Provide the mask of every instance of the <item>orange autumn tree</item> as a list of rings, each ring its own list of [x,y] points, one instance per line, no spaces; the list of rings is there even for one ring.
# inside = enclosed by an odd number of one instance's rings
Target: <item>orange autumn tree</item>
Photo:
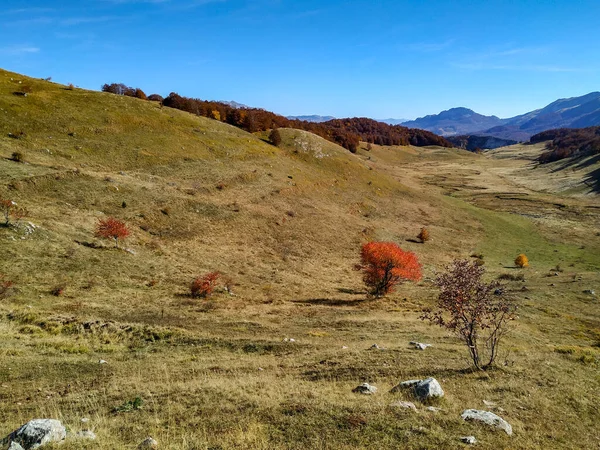
[[[213,292],[217,282],[222,275],[217,271],[208,273],[201,277],[194,279],[190,287],[190,292],[192,297],[196,298],[200,297],[205,298],[210,296]]]
[[[96,228],[95,236],[101,238],[114,239],[115,243],[115,247],[118,248],[118,243],[119,239],[126,238],[130,234],[129,230],[127,226],[124,222],[119,220],[112,217],[105,219],[99,219]]]
[[[381,297],[394,290],[395,286],[402,282],[407,280],[416,281],[420,280],[422,276],[421,267],[415,254],[411,252],[404,251],[396,244],[392,242],[370,242],[363,245],[361,251],[361,263],[357,268],[363,271],[363,281],[369,290],[369,294],[375,297]]]

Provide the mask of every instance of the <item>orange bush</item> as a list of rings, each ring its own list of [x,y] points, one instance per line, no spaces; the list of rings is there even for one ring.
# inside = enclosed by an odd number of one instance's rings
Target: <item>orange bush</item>
[[[96,229],[95,236],[101,238],[114,239],[115,243],[115,247],[118,248],[118,240],[125,238],[130,234],[129,230],[127,226],[124,222],[119,220],[112,217],[107,218],[109,219],[100,219],[97,224]]]
[[[201,277],[194,279],[190,287],[191,296],[195,298],[199,297],[204,298],[209,297],[213,292],[217,282],[220,277],[220,272],[210,272]]]
[[[417,237],[422,243],[424,243],[430,239],[430,235],[429,231],[425,228],[423,227]]]
[[[516,266],[521,268],[528,267],[529,265],[528,259],[526,255],[524,254],[519,254],[515,260],[514,262]]]
[[[396,244],[392,242],[370,242],[363,245],[361,251],[361,264],[359,267],[363,272],[363,280],[369,290],[370,294],[376,297],[380,297],[392,291],[396,285],[406,280],[418,281],[422,278],[421,267],[416,256],[414,253],[404,251]]]

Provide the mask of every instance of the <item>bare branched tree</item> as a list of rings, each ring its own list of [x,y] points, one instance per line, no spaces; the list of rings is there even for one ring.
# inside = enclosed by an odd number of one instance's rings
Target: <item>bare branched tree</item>
[[[436,309],[425,311],[421,318],[450,330],[460,338],[468,348],[471,359],[476,368],[485,370],[493,365],[496,358],[501,340],[508,330],[507,323],[515,318],[516,304],[506,297],[502,285],[496,281],[486,284],[482,280],[485,269],[474,262],[466,260],[455,260],[446,273],[439,276],[435,282],[441,291],[438,298]]]

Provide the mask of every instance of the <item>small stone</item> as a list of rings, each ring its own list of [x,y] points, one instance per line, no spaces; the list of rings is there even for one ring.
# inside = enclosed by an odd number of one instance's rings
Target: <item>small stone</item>
[[[484,405],[490,407],[494,407],[498,405],[496,403],[491,401],[483,400]]]
[[[393,403],[389,406],[394,407],[406,409],[411,409],[417,413],[417,409],[414,403],[405,401],[400,401]]]
[[[461,416],[464,420],[473,420],[482,422],[494,427],[500,429],[504,431],[510,436],[512,435],[512,428],[510,424],[503,419],[497,415],[491,412],[472,409],[468,409],[463,412]]]
[[[377,390],[376,386],[372,386],[367,383],[362,383],[362,384],[353,389],[352,392],[366,395],[370,395],[374,394]]]
[[[590,295],[595,296],[595,291],[591,289],[587,289],[582,292],[585,294],[586,294]]]
[[[464,436],[459,439],[462,441],[462,442],[470,445],[474,445],[477,441],[475,437],[473,436]]]
[[[348,346],[342,346],[342,349],[348,349]]]
[[[13,440],[10,444],[10,447],[9,445],[8,450],[24,450],[22,446],[16,442],[14,441]]]
[[[418,342],[415,342],[414,345],[415,348],[420,350],[424,350],[427,348],[432,346],[431,344],[427,344]]]
[[[379,346],[379,345],[375,343],[376,344],[374,344],[368,349],[373,350],[383,350],[383,348]]]
[[[152,438],[150,437],[149,437],[139,444],[138,449],[142,450],[147,449],[151,449],[153,450],[158,449],[158,442]]]
[[[264,368],[260,367],[258,367],[258,371],[264,371]]]
[[[101,359],[97,362],[100,364],[107,364],[107,361],[106,361],[102,359]]]

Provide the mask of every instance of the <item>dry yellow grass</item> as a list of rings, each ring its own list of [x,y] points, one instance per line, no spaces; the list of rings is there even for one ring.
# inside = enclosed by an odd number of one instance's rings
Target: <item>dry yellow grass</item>
[[[168,449],[291,448],[458,448],[461,435],[476,434],[480,448],[597,448],[600,318],[597,298],[582,292],[599,286],[598,197],[572,198],[535,190],[511,176],[530,162],[516,154],[486,157],[455,150],[377,147],[354,155],[315,136],[296,130],[282,130],[283,145],[279,149],[235,128],[134,99],[81,91],[0,71],[0,111],[6,119],[0,125],[0,195],[27,207],[36,230],[29,234],[25,226],[0,228],[0,272],[15,283],[15,294],[0,301],[0,436],[35,417],[59,417],[73,432],[82,428],[81,418],[87,417],[99,438],[93,442],[68,441],[61,448],[132,449],[149,434]],[[418,320],[420,310],[436,299],[431,279],[452,258],[482,253],[490,278],[514,273],[513,260],[518,253],[527,253],[531,267],[522,270],[527,282],[509,281],[509,287],[520,306],[519,318],[506,342],[498,370],[487,373],[470,372],[465,350],[455,338]],[[353,270],[361,243],[369,239],[392,240],[417,253],[424,266],[424,282],[400,286],[398,292],[380,301],[366,301],[359,274]],[[387,392],[401,380],[435,375],[447,394],[437,415],[418,405],[419,413],[394,410],[388,404],[411,396]],[[134,232],[124,245],[135,253],[90,247],[97,218],[111,215],[127,221]],[[512,437],[460,420],[462,409],[484,408],[483,399],[496,402],[516,431]],[[222,291],[209,300],[193,300],[186,295],[191,278],[216,269],[232,279],[234,297]],[[363,380],[376,385],[379,393],[369,398],[350,393]],[[30,83],[33,91],[25,98],[11,95],[16,79]],[[143,408],[115,414],[112,409],[140,396]],[[432,233],[425,246],[413,240],[424,225]],[[435,344],[424,352],[409,348],[412,339]],[[25,164],[7,160],[15,150],[24,152]],[[49,292],[60,283],[67,287],[58,298]],[[26,133],[20,140],[7,137],[15,128]],[[367,350],[374,342],[386,350]]]

